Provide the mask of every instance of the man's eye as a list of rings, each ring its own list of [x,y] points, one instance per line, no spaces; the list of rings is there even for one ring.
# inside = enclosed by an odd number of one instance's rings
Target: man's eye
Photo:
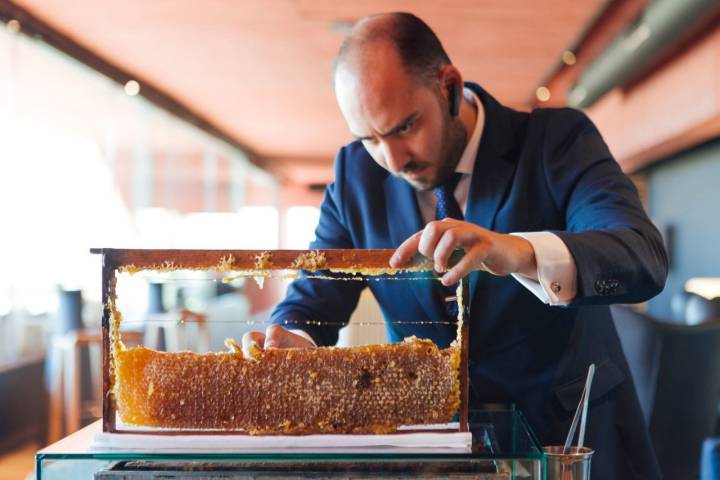
[[[414,122],[409,122],[403,125],[398,129],[398,133],[402,134],[406,133],[410,131],[414,125]]]

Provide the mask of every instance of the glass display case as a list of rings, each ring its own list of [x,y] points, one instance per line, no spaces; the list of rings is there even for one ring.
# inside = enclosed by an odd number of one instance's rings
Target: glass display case
[[[38,452],[36,458],[37,478],[44,480],[64,479],[135,480],[155,478],[172,479],[294,478],[303,477],[336,479],[343,478],[413,478],[544,479],[545,461],[542,449],[521,413],[512,409],[470,411],[469,422],[473,440],[472,450],[467,453],[402,453],[395,450],[390,453],[382,447],[371,453],[218,453],[196,452],[152,453],[91,451],[93,436],[101,431],[100,421]],[[298,437],[298,443],[302,444],[302,437]]]
[[[364,334],[388,321],[397,326],[428,322],[444,328],[456,339],[445,348],[428,339],[417,339],[412,333],[400,342],[351,334],[350,348],[323,347],[304,349],[252,347],[244,353],[234,338],[224,341],[230,352],[213,352],[211,332],[223,319],[185,309],[169,314],[155,304],[159,297],[157,281],[174,286],[191,281],[221,285],[239,278],[277,281],[302,275],[312,281],[420,281],[429,295],[436,293],[431,261],[419,257],[401,270],[388,267],[392,250],[249,251],[245,250],[126,250],[104,249],[94,251],[103,255],[103,419],[37,453],[37,475],[39,479],[254,478],[385,478],[408,477],[421,478],[540,479],[545,472],[545,457],[522,414],[514,409],[470,410],[468,394],[468,333],[468,278],[461,280],[453,295],[440,300],[458,305],[446,319],[398,318],[361,321],[354,326]],[[129,347],[123,342],[126,327],[140,328],[145,344],[154,344],[158,326],[162,326],[165,345]],[[139,289],[151,286],[147,315],[133,314],[132,283]],[[229,321],[236,339],[244,322],[253,324],[250,318],[234,312]],[[331,314],[327,319],[308,319],[309,325],[341,326]],[[192,349],[181,339],[186,333],[198,340]]]
[[[454,289],[455,296],[442,293],[431,260],[418,255],[400,269],[389,266],[394,250],[331,249],[327,250],[206,250],[92,249],[93,253],[102,254],[102,283],[104,310],[102,325],[103,375],[103,433],[129,433],[129,427],[143,427],[146,432],[169,435],[203,430],[260,434],[299,434],[386,433],[402,426],[445,424],[457,413],[457,421],[451,428],[468,436],[468,373],[469,311],[468,303],[469,279],[464,277]],[[309,282],[325,282],[325,292],[316,295],[346,295],[350,302],[355,292],[373,281],[413,283],[413,292],[456,307],[451,315],[444,307],[433,317],[395,315],[385,323],[403,334],[376,342],[361,341],[353,348],[340,348],[332,339],[317,348],[263,348],[249,340],[242,348],[236,335],[224,341],[230,352],[208,352],[207,342],[190,351],[178,341],[153,348],[127,348],[122,339],[129,305],[124,303],[123,283],[149,273],[155,281],[175,281],[200,274],[223,284],[239,279],[255,279],[259,284],[300,277]],[[347,322],[336,304],[326,312],[315,311],[316,319],[303,315],[279,326],[325,334],[330,339],[334,330]],[[187,323],[196,323],[199,339],[214,320],[183,309],[176,322],[182,328],[164,328],[164,333],[184,331]],[[142,327],[146,344],[159,316],[157,312],[146,317]],[[331,282],[357,282],[351,291],[328,287]],[[231,325],[238,326],[248,319],[237,315]],[[446,344],[436,344],[436,338],[447,335]],[[423,324],[432,324],[432,329],[422,330]]]

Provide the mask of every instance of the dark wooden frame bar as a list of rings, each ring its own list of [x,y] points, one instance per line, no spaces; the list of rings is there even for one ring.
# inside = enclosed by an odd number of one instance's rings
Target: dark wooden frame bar
[[[103,314],[101,326],[102,336],[102,353],[103,375],[102,383],[103,387],[102,397],[103,427],[103,432],[112,432],[116,431],[116,411],[114,398],[111,389],[111,363],[110,352],[111,350],[110,335],[111,313],[109,305],[111,290],[111,285],[117,266],[112,255],[103,253],[102,258],[102,290]]]
[[[297,269],[296,261],[303,256],[325,259],[315,268],[302,266],[302,270],[317,270],[363,268],[370,269],[389,269],[389,261],[395,250],[389,249],[367,250],[355,249],[320,250],[192,250],[166,249],[123,249],[93,248],[90,253],[102,255],[102,291],[103,307],[102,330],[103,352],[103,431],[115,433],[144,433],[136,430],[119,430],[116,425],[116,405],[111,390],[111,312],[109,302],[116,271],[199,269],[211,270],[215,267],[225,270],[251,271],[258,269],[258,258],[267,258],[267,264],[262,266],[262,270],[278,270]],[[468,366],[469,334],[469,281],[467,277],[461,280],[462,300],[461,306],[464,320],[459,333],[461,353],[460,366],[460,404],[459,432],[469,432],[469,389]],[[419,271],[432,271],[432,263],[417,259],[410,265]],[[153,434],[181,434],[185,433],[200,434],[205,432],[191,430],[169,431],[152,431]],[[238,431],[213,431],[206,433],[217,434],[243,434]]]

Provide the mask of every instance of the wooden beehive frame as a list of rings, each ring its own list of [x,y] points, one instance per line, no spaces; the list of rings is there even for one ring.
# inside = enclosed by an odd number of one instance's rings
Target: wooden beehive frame
[[[102,299],[104,304],[102,323],[103,361],[103,431],[117,433],[129,432],[116,427],[116,403],[111,388],[111,347],[111,332],[112,312],[110,306],[114,299],[116,273],[145,271],[200,270],[230,273],[234,271],[249,272],[259,272],[271,270],[329,270],[337,272],[360,272],[365,275],[393,274],[398,271],[389,267],[389,260],[395,250],[362,250],[358,249],[314,250],[189,250],[167,249],[103,249],[91,249],[91,253],[102,255]],[[462,295],[458,296],[458,301],[464,320],[458,332],[461,351],[460,370],[460,407],[459,432],[469,432],[468,421],[469,384],[468,373],[469,313],[468,302],[468,281],[466,276],[461,283]],[[432,263],[421,257],[403,271],[432,271]]]

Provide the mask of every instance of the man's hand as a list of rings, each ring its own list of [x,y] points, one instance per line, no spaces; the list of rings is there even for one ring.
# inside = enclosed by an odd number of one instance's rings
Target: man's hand
[[[254,344],[262,349],[275,348],[315,348],[314,344],[304,337],[296,334],[286,329],[279,325],[274,324],[268,326],[265,333],[254,331],[245,333],[242,338],[242,347],[244,356],[249,356],[251,347]]]
[[[517,236],[497,233],[467,222],[447,218],[443,220],[428,223],[424,229],[414,234],[400,245],[390,260],[390,265],[395,268],[405,266],[418,252],[434,261],[436,271],[444,274],[441,281],[444,286],[453,285],[470,272],[476,270],[484,270],[496,275],[503,276],[513,273],[518,273],[536,280],[537,276],[535,256],[532,245],[525,239]],[[455,249],[463,249],[466,255],[448,271],[448,260]]]

